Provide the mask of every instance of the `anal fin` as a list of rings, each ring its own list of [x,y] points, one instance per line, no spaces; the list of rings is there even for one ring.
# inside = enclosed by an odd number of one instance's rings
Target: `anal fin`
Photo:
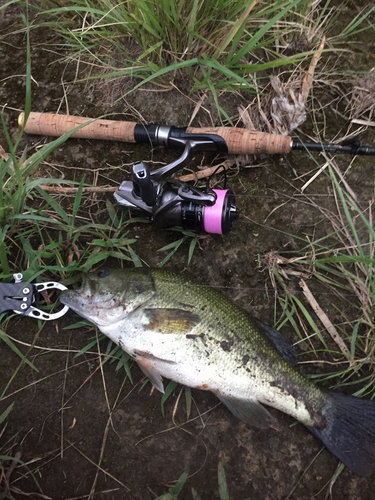
[[[252,400],[244,400],[222,395],[216,395],[221,401],[237,418],[246,423],[264,429],[273,427],[271,428],[277,429],[276,420],[259,402]]]

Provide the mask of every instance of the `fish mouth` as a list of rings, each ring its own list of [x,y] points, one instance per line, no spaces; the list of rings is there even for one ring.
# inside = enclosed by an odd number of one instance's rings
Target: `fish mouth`
[[[81,285],[77,290],[71,289],[63,291],[60,295],[60,302],[65,305],[84,318],[99,326],[104,326],[113,323],[113,312],[121,308],[121,300],[113,293],[107,289],[101,289],[96,280],[92,279],[88,276],[83,275]]]
[[[73,308],[74,305],[78,302],[83,303],[87,305],[92,302],[93,294],[90,286],[88,286],[88,281],[84,275],[81,280],[81,286],[77,289],[70,289],[63,291],[60,295],[60,300],[63,304]]]
[[[106,294],[105,297],[101,294],[100,294],[96,283],[92,280],[84,275],[82,278],[81,284],[79,288],[74,290],[71,289],[63,291],[60,295],[60,299],[61,303],[82,314],[83,311],[93,307],[98,306],[102,309],[113,307],[114,303],[114,294]]]
[[[60,302],[70,308],[75,309],[79,307],[79,306],[84,307],[85,307],[89,306],[91,301],[87,300],[87,297],[82,296],[79,292],[80,291],[68,290],[64,290],[60,295]]]

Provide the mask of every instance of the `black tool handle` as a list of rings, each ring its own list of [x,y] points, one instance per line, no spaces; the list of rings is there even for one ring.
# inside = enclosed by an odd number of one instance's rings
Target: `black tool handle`
[[[34,301],[35,295],[35,286],[26,282],[19,282],[17,283],[4,283],[0,284],[0,313],[10,310],[12,310],[16,312],[23,313],[31,306]]]

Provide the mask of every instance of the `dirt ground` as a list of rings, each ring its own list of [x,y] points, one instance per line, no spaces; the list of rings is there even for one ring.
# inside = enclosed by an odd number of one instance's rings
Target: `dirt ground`
[[[10,449],[13,456],[18,453],[27,467],[17,466],[10,476],[14,498],[52,498],[56,500],[89,498],[108,500],[152,500],[168,490],[185,470],[190,473],[179,499],[192,499],[192,486],[203,500],[219,498],[217,473],[219,457],[223,460],[230,497],[237,500],[323,499],[329,497],[329,484],[339,461],[303,427],[284,414],[270,410],[278,420],[280,431],[255,429],[237,420],[212,394],[193,390],[192,414],[187,418],[184,392],[177,389],[165,404],[165,417],[161,411],[161,395],[147,384],[143,387],[143,376],[136,366],[132,367],[133,385],[122,370],[116,372],[113,364],[100,365],[96,353],[75,357],[76,351],[84,347],[96,332],[87,328],[65,330],[79,318],[70,312],[62,319],[44,324],[29,358],[38,369],[37,373],[25,365],[17,375],[0,407],[0,413],[13,401],[14,405],[3,433],[0,426],[0,455]],[[266,322],[273,325],[281,312],[277,307],[267,271],[259,265],[258,257],[272,251],[287,255],[298,248],[291,234],[312,238],[327,231],[317,210],[306,204],[299,190],[316,166],[303,152],[293,152],[289,156],[258,159],[256,164],[229,175],[227,183],[236,194],[240,218],[227,236],[212,235],[202,237],[188,269]],[[72,83],[77,69],[76,63],[67,61],[67,50],[55,45],[56,35],[46,30],[32,30],[32,109],[36,111],[61,112],[92,117],[111,112],[116,119],[137,119],[134,109],[148,122],[187,125],[195,106],[190,97],[175,90],[167,92],[139,91],[113,104],[117,98],[136,83],[130,80]],[[177,152],[125,144],[71,139],[50,156],[39,175],[96,182],[100,185],[116,185],[129,178],[130,164],[137,160],[166,162],[176,157]],[[17,115],[24,108],[26,47],[24,33],[16,30],[22,25],[15,6],[0,12],[0,45],[1,67],[0,104],[12,137],[17,137]],[[158,230],[147,224],[130,225],[130,235],[139,241],[132,247],[149,266],[158,266],[165,254],[156,251],[177,238],[175,233]],[[360,205],[366,207],[374,195],[374,162],[372,158],[357,158],[349,168],[352,158],[342,156],[337,161],[350,185],[359,196]],[[374,478],[360,478],[345,468],[332,487],[331,494],[334,499],[364,500],[374,498]],[[375,65],[375,40],[361,36],[352,47],[353,52],[342,57],[342,68],[351,69],[371,70]],[[5,327],[8,334],[27,345],[34,339],[38,327],[34,320],[20,317],[11,320]],[[0,389],[5,386],[18,363],[18,358],[4,343],[0,343]],[[323,174],[308,189],[309,196],[328,207],[334,206],[329,180]],[[239,105],[246,105],[252,96],[223,96],[222,103],[229,115],[234,116]],[[343,124],[342,118],[326,107],[327,122],[326,139],[332,139]],[[97,194],[86,203],[92,214],[104,212],[106,199],[114,200],[111,194]],[[168,263],[167,268],[182,271],[187,265],[187,243]],[[48,139],[24,135],[22,142],[30,154]],[[332,297],[323,293],[312,283],[317,297],[332,314]],[[201,108],[193,125],[210,124],[210,115]],[[326,86],[322,100],[328,104],[337,94],[336,89]],[[375,147],[375,133],[368,129],[362,142]],[[209,163],[214,159],[208,156],[192,158],[191,169],[195,169],[198,162]],[[208,97],[204,105],[216,122],[215,109]],[[300,361],[308,359],[302,351],[308,349],[300,344],[297,349]],[[303,364],[299,370],[306,373],[318,369]],[[282,332],[291,338],[294,332],[286,324]],[[0,145],[7,150],[5,138],[0,131]],[[351,84],[342,83],[343,91],[351,92]],[[106,350],[106,341],[101,341],[100,350]],[[290,285],[298,290],[298,279]],[[323,364],[318,370],[330,370]]]

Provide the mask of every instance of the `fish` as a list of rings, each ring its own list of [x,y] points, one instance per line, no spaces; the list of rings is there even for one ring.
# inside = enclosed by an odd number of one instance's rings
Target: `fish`
[[[196,279],[158,268],[131,268],[119,269],[103,268],[98,271],[83,274],[81,288],[62,291],[60,301],[94,325],[134,359],[157,390],[164,392],[164,378],[197,389],[211,391],[241,421],[262,429],[278,428],[276,419],[265,406],[270,406],[287,414],[300,422],[352,471],[361,476],[370,477],[375,466],[375,402],[322,389],[303,376],[295,367],[297,360],[292,344],[277,330],[265,324],[231,301],[214,288],[206,286]]]

